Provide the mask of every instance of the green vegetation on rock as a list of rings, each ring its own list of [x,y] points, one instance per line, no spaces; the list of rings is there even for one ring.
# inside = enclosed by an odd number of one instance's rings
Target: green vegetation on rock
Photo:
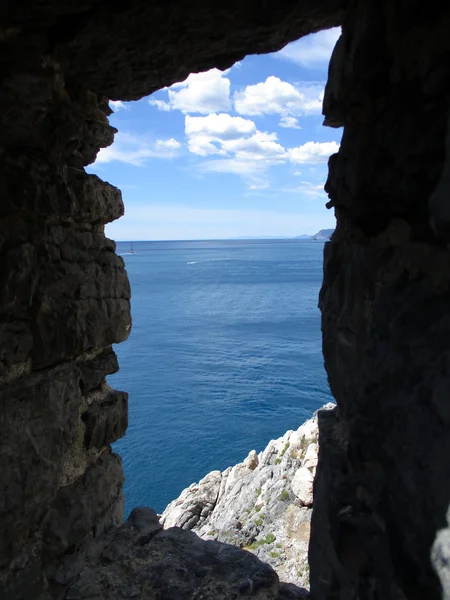
[[[269,533],[266,537],[262,538],[261,539],[254,542],[249,546],[248,547],[249,549],[254,550],[265,544],[270,544],[274,542],[276,538],[276,537],[273,533]]]
[[[281,453],[281,457],[283,457],[288,449],[289,449],[290,445],[290,442],[287,442],[284,447]]]
[[[284,502],[288,500],[289,498],[289,492],[287,490],[283,490],[280,495],[280,500]]]

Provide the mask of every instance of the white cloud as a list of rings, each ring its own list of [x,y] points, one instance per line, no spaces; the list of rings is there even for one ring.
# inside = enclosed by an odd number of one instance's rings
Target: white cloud
[[[301,127],[298,122],[298,120],[296,117],[288,116],[285,115],[280,119],[279,126],[285,128],[290,128],[301,129]]]
[[[203,157],[217,155],[223,158],[207,161],[199,166],[200,170],[237,174],[243,177],[251,189],[261,189],[268,186],[266,171],[269,166],[285,162],[289,159],[289,154],[277,140],[277,134],[258,131],[253,121],[221,113],[209,115],[205,117],[192,117],[188,115],[185,118],[185,131],[188,138],[188,145],[190,152]]]
[[[152,158],[174,158],[177,154],[182,145],[174,139],[150,141],[149,139],[143,136],[138,136],[122,132],[116,134],[114,144],[106,148],[102,148],[98,154],[95,164],[108,163],[114,161],[118,161],[138,166],[144,166],[147,161]]]
[[[341,33],[341,28],[337,27],[306,36],[295,42],[290,43],[277,53],[272,54],[274,57],[290,61],[303,66],[313,68],[328,63],[335,45]]]
[[[218,154],[225,154],[225,151],[221,149],[220,145],[216,145],[216,141],[209,136],[205,135],[196,135],[188,138],[188,147],[190,152],[199,156],[206,156]]]
[[[156,106],[160,111],[164,111],[166,112],[171,110],[171,106],[170,102],[167,102],[163,100],[154,99],[150,99],[149,102],[152,105]]]
[[[290,161],[297,164],[314,164],[327,162],[330,155],[339,151],[339,144],[336,142],[314,142],[310,141],[298,147],[289,150]]]
[[[245,119],[241,117],[233,117],[224,113],[217,114],[213,113],[203,117],[192,117],[186,114],[185,121],[185,132],[188,138],[188,144],[189,150],[193,153],[201,156],[205,156],[215,154],[226,154],[226,150],[222,146],[225,140],[230,140],[256,133],[256,127],[253,121]]]
[[[290,187],[281,189],[282,192],[293,193],[297,194],[302,197],[305,198],[305,197],[314,200],[319,198],[322,199],[326,199],[327,196],[324,190],[324,183],[317,184],[307,181],[301,181],[300,184],[294,187]]]
[[[128,106],[123,102],[119,100],[118,101],[114,101],[110,100],[109,103],[110,108],[115,112],[117,112],[120,110],[128,110]]]
[[[185,130],[188,140],[188,148],[192,154],[210,159],[196,165],[199,170],[205,172],[211,172],[232,173],[243,177],[250,189],[265,189],[268,185],[268,171],[269,167],[290,162],[297,164],[314,164],[326,162],[331,154],[338,151],[339,145],[335,142],[308,142],[301,146],[289,149],[284,148],[277,139],[277,134],[259,131],[252,120],[236,117],[221,113],[201,117],[185,116]],[[291,126],[296,124],[291,122]]]
[[[155,149],[160,151],[167,152],[174,152],[178,151],[181,147],[181,143],[176,140],[172,138],[165,140],[157,140],[155,144]]]
[[[276,133],[269,133],[258,131],[253,121],[239,117],[234,117],[223,113],[218,115],[214,114],[203,117],[192,117],[188,115],[185,118],[185,131],[187,136],[190,151],[201,156],[213,154],[220,154],[243,160],[254,160],[277,161],[287,158],[286,150],[278,143]]]
[[[206,72],[190,74],[185,81],[173,85],[167,90],[168,94],[168,101],[154,99],[150,98],[149,103],[164,111],[173,110],[179,110],[184,113],[197,113],[206,114],[221,111],[227,111],[231,109],[230,90],[230,80],[224,76],[228,71],[222,72],[215,68]]]
[[[300,82],[297,87],[274,76],[269,76],[266,81],[247,86],[244,90],[235,92],[234,101],[235,110],[240,114],[253,116],[267,114],[278,114],[284,116],[290,116],[303,115],[322,112],[323,84],[316,82]]]
[[[328,211],[322,206],[313,214],[307,210],[299,212],[257,209],[242,209],[238,208],[220,209],[168,204],[152,205],[134,205],[128,202],[125,216],[116,222],[107,225],[107,235],[118,240],[145,240],[216,239],[240,236],[275,235],[294,236],[304,233],[315,234],[319,229],[336,226],[332,211]]]
[[[206,161],[200,165],[200,170],[205,172],[228,173],[241,176],[250,190],[259,190],[266,189],[269,185],[269,181],[267,175],[267,169],[268,165],[261,162],[249,160],[245,160],[234,158],[224,158]]]
[[[233,117],[225,113],[217,114],[212,113],[205,117],[192,117],[188,115],[185,118],[185,131],[188,136],[199,135],[206,135],[223,140],[230,139],[234,139],[246,135],[256,133],[256,127],[253,121],[239,117]]]
[[[262,161],[267,165],[285,161],[288,155],[285,149],[276,141],[277,137],[275,133],[268,133],[258,131],[250,137],[231,140],[223,140],[222,147],[228,154],[232,155],[239,160],[250,161]]]

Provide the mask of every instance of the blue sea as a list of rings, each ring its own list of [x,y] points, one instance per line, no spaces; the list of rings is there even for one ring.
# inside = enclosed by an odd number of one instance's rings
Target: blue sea
[[[322,277],[323,242],[302,240],[134,242],[134,254],[130,254],[130,243],[117,243],[117,252],[123,256],[131,283],[133,327],[129,340],[115,347],[120,363],[120,373],[107,378],[113,388],[129,391],[129,427],[126,436],[113,445],[122,458],[125,474],[126,514],[136,505],[152,506],[158,513],[187,486],[214,469],[223,469],[243,460],[251,449],[262,450],[270,440],[296,428],[320,406],[331,400],[321,353],[320,315],[317,304]]]

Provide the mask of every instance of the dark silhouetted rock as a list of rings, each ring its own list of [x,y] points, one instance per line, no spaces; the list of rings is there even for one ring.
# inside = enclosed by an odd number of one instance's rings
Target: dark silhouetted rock
[[[127,521],[122,527],[99,539],[93,547],[93,553],[86,565],[82,567],[78,580],[69,588],[66,598],[70,600],[88,600],[94,596],[98,600],[123,600],[135,597],[149,599],[182,600],[229,600],[241,598],[251,598],[263,600],[276,600],[279,587],[278,577],[271,567],[258,560],[253,554],[229,545],[214,541],[204,541],[192,532],[174,527],[163,531],[153,510],[140,508],[133,511]]]
[[[124,214],[120,190],[83,170],[115,139],[107,99],[134,100],[210,67],[226,68],[247,54],[272,52],[305,34],[342,23],[342,35],[333,53],[324,100],[325,124],[344,128],[340,151],[330,158],[326,189],[337,218],[336,230],[324,251],[324,282],[320,296],[325,366],[338,409],[321,420],[321,448],[316,478],[310,554],[312,596],[320,600],[449,598],[450,412],[449,408],[450,266],[447,219],[449,190],[448,127],[450,76],[450,9],[441,1],[320,0],[184,2],[77,0],[18,0],[0,4],[0,366],[1,482],[0,597],[4,600],[69,600],[93,598],[193,598],[274,597],[280,592],[272,571],[249,553],[175,529],[159,533],[116,562],[92,554],[98,539],[115,534],[122,517],[122,468],[107,445],[126,429],[126,395],[110,392],[103,378],[118,367],[108,352],[131,333],[130,290],[123,260],[115,254],[115,243],[105,237],[103,225]],[[299,501],[310,504],[310,482],[305,472],[295,483]],[[243,468],[254,474],[253,456]]]

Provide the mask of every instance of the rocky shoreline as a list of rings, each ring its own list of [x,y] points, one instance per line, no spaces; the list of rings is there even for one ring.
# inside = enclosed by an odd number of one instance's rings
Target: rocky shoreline
[[[291,430],[276,440],[271,440],[265,449],[258,454],[253,449],[244,461],[223,471],[212,471],[198,483],[193,483],[168,505],[161,516],[160,521],[165,529],[175,526],[193,531],[205,540],[215,540],[236,546],[254,553],[259,559],[273,566],[281,580],[305,588],[309,588],[308,550],[313,497],[313,481],[317,464],[318,450],[318,431],[317,412],[295,431]],[[319,410],[330,410],[336,405],[329,403]]]

